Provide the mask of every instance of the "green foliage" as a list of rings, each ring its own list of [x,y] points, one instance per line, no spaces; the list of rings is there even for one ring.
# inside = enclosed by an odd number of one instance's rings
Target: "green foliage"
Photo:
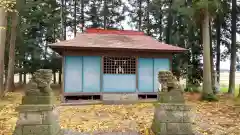
[[[85,11],[86,13],[86,20],[84,21],[88,22],[86,25],[86,27],[95,28],[103,28],[104,24],[104,16],[106,16],[106,25],[108,29],[114,29],[116,28],[121,29],[122,27],[121,23],[125,18],[124,13],[125,15],[125,6],[122,1],[107,1],[106,4],[106,11],[104,10],[104,6],[100,0],[89,0],[89,1],[85,3],[85,7],[90,7]],[[123,8],[120,7],[124,6],[123,7]]]
[[[60,21],[59,10],[59,4],[52,0],[42,1],[27,0],[25,4],[22,5],[20,12],[20,19],[19,30],[17,35],[16,52],[16,70],[23,73],[32,73],[38,69],[49,63],[48,60],[44,60],[44,57],[50,57],[49,52],[46,52],[45,47],[48,43],[53,43],[59,37],[60,33],[57,32],[57,28]],[[51,58],[46,58],[49,59]]]
[[[208,9],[211,14],[213,19],[212,26],[212,40],[215,52],[216,32],[216,26],[214,18],[217,12],[220,16],[221,23],[221,45],[227,47],[228,49],[222,53],[221,58],[223,61],[229,55],[231,31],[231,20],[230,9],[231,0],[208,0],[207,4],[205,0],[196,0],[192,1],[180,0],[173,0],[173,4],[168,0],[150,0],[149,7],[147,7],[147,0],[141,0],[142,5],[140,10],[139,0],[123,1],[124,0],[112,1],[107,1],[107,10],[104,12],[104,0],[84,0],[84,15],[85,27],[103,28],[104,16],[106,16],[107,29],[123,29],[122,22],[127,19],[129,24],[136,30],[141,20],[141,29],[146,33],[150,30],[150,35],[160,41],[164,42],[168,39],[169,43],[181,47],[188,49],[185,53],[174,55],[173,60],[173,73],[179,78],[187,78],[187,84],[199,85],[202,81],[202,65],[201,61],[202,51],[201,32],[199,23],[202,9]],[[16,72],[26,73],[28,72],[32,72],[39,68],[50,68],[54,71],[58,72],[61,68],[61,59],[59,55],[46,48],[46,45],[54,42],[58,39],[60,39],[61,31],[60,1],[50,0],[41,1],[29,0],[25,1],[23,0],[21,8],[19,11],[21,17],[18,34],[17,33],[16,56]],[[64,11],[66,22],[64,26],[69,32],[73,32],[75,19],[73,17],[74,1],[64,0],[66,4],[66,8]],[[81,9],[80,1],[77,1],[76,22],[77,24],[82,22],[80,9]],[[148,13],[150,21],[148,23]],[[6,46],[6,48],[6,54],[8,51]],[[5,65],[7,67],[7,59]]]
[[[189,85],[183,90],[186,92],[199,93],[201,92],[200,87],[201,86],[193,85]]]
[[[202,94],[201,100],[203,100],[211,102],[218,101],[218,98],[213,94]]]
[[[178,1],[174,1],[173,7],[182,15],[187,16],[191,18],[199,18],[196,20],[202,19],[203,13],[204,10],[208,10],[209,13],[214,16],[216,15],[216,12],[222,12],[222,6],[221,1],[217,0],[194,0],[191,2],[187,2],[184,0],[176,0]],[[190,6],[185,6],[188,5]]]

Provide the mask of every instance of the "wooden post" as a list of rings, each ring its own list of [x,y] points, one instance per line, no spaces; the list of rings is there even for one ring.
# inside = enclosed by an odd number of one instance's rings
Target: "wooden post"
[[[59,75],[61,75],[61,83],[60,81],[59,84],[61,84],[61,95],[62,93],[61,98],[61,102],[63,103],[67,102],[66,101],[64,94],[64,72],[65,60],[65,56],[63,56],[62,59],[62,67],[61,71],[62,69],[62,74],[61,74],[60,73],[59,71]]]

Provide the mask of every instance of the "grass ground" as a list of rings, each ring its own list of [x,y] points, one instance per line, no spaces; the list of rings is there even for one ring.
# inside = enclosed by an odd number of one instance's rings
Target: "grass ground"
[[[68,128],[73,130],[85,132],[88,131],[125,131],[131,129],[137,130],[143,134],[145,134],[146,129],[150,128],[153,116],[154,110],[154,105],[151,103],[139,103],[141,104],[127,105],[97,105],[75,106],[64,106],[58,107],[60,114],[60,123],[62,128]],[[240,121],[239,112],[235,106],[235,101],[227,96],[219,96],[220,98],[219,102],[214,102],[210,103],[206,102],[201,102],[198,100],[199,96],[198,94],[190,94],[186,93],[185,96],[187,103],[188,104],[193,106],[192,114],[193,124],[193,128],[198,131],[202,133],[214,135],[240,135]],[[17,120],[18,114],[14,109],[21,103],[21,99],[23,94],[21,91],[18,91],[13,93],[7,93],[7,95],[4,99],[0,101],[0,135],[11,135],[14,129]],[[59,95],[59,91],[55,90],[56,95]],[[58,102],[59,104],[59,97]]]
[[[220,91],[226,93],[228,92],[228,87],[221,87]],[[236,97],[239,93],[239,87],[236,87],[235,90],[234,94]]]

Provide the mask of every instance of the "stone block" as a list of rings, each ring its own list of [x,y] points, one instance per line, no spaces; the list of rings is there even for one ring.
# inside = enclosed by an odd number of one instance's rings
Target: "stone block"
[[[61,130],[58,130],[60,129],[53,126],[55,125],[30,125],[32,126],[28,125],[30,126],[24,126],[23,129],[23,135],[60,135],[62,134]]]
[[[169,135],[193,135],[193,133],[191,127],[191,123],[167,123],[167,130]]]
[[[124,101],[129,101],[127,100],[132,101],[137,101],[138,99],[138,95],[134,93],[135,94],[103,94],[102,97],[103,101],[119,101],[123,100]]]
[[[110,100],[111,101],[116,100],[120,100],[121,96],[120,94],[103,94],[102,97],[103,100],[109,101]]]
[[[13,133],[13,135],[23,135],[22,130],[22,126],[16,125],[15,129]]]
[[[32,125],[28,126],[24,126],[23,129],[23,135],[52,135],[51,131],[50,130],[49,125]]]
[[[162,110],[171,111],[180,111],[184,110],[184,106],[186,105],[182,104],[169,104],[165,103],[167,104],[159,104],[158,108]]]
[[[25,96],[24,98],[23,96],[22,103],[23,104],[53,104],[54,98],[55,97],[49,96]]]
[[[179,123],[179,134],[193,135],[194,135],[192,130],[191,123]]]
[[[157,119],[161,121],[162,122],[183,122],[183,112],[175,111],[161,111],[157,112]]]
[[[156,108],[158,109],[170,111],[190,111],[191,110],[191,106],[183,104],[179,104],[167,103],[159,103],[161,104],[157,104]]]
[[[43,112],[43,118],[42,123],[45,124],[49,124],[57,122],[59,122],[59,119],[57,111],[45,111],[47,112]]]
[[[167,133],[171,135],[178,135],[179,133],[179,123],[167,123]]]
[[[188,105],[184,105],[184,111],[190,111],[192,107],[193,106]]]
[[[28,112],[30,113],[20,113],[19,118],[17,122],[17,125],[27,125],[34,124],[32,125],[38,124],[42,124],[42,116],[41,112],[30,112],[32,113]]]
[[[185,101],[181,90],[171,90],[170,92],[164,91],[166,92],[161,92],[160,97],[159,95],[160,99],[160,102],[163,103],[185,103]]]
[[[35,105],[21,105],[15,109],[18,111],[21,112],[32,112],[47,111],[51,111],[56,107],[53,105],[46,105],[39,104]]]
[[[183,122],[186,123],[191,123],[192,122],[191,119],[190,112],[188,111],[184,111],[183,114]]]
[[[155,118],[161,122],[183,122],[183,120],[184,116],[183,111],[176,111],[176,109],[174,109],[175,111],[166,110],[160,107],[161,108],[156,108],[155,111]]]
[[[152,131],[156,134],[154,135],[166,135],[167,133],[166,123],[162,123],[159,121],[155,119],[154,119],[151,127]]]

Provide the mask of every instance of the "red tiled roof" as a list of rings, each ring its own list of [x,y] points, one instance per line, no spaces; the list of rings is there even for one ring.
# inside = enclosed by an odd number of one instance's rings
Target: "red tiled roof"
[[[86,30],[86,33],[91,33],[106,34],[112,34],[127,35],[144,35],[144,32],[135,31],[129,30],[108,30],[100,29],[90,28]]]
[[[153,38],[149,36],[145,36],[143,32],[132,31],[120,30],[111,30],[93,29],[89,29],[85,31],[87,32],[85,33],[80,33],[73,39],[59,42],[49,45],[52,48],[88,48],[95,49],[93,48],[100,49],[126,49],[139,50],[150,51],[165,52],[163,51],[172,52],[182,52],[186,50],[186,49],[171,45],[159,42]]]

